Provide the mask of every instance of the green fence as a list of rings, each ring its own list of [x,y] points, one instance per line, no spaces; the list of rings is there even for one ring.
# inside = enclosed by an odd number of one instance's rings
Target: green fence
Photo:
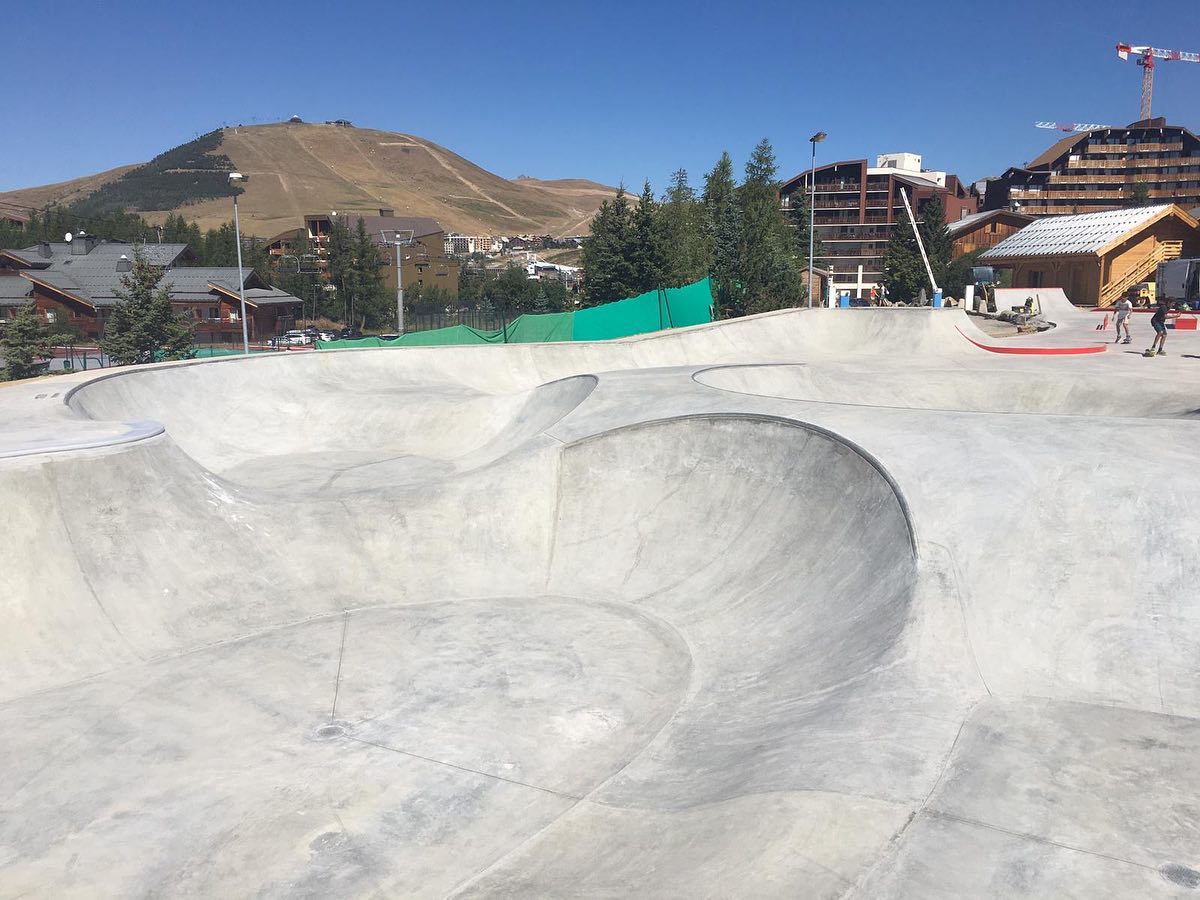
[[[479,330],[463,325],[427,331],[407,333],[396,339],[384,340],[376,337],[315,343],[318,349],[337,349],[365,347],[474,345],[504,343],[525,343],[605,340],[712,322],[713,302],[710,282],[707,278],[690,285],[653,291],[631,298],[573,312],[521,315],[499,330]]]

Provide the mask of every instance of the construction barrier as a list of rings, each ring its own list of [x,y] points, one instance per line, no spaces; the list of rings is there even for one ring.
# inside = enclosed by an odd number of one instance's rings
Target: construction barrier
[[[340,349],[366,347],[475,345],[483,344],[588,341],[606,340],[711,322],[713,318],[713,301],[710,280],[706,278],[684,287],[655,290],[635,297],[572,312],[521,315],[499,330],[481,330],[462,325],[426,331],[410,332],[389,341],[377,337],[316,343],[317,349]]]

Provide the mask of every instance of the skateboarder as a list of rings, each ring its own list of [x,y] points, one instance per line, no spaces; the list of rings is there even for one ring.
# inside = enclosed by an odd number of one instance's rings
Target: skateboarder
[[[1115,322],[1116,332],[1116,337],[1113,343],[1122,343],[1127,344],[1131,343],[1131,337],[1129,329],[1130,316],[1133,308],[1132,302],[1128,296],[1124,296],[1115,306],[1116,312]],[[1124,330],[1124,337],[1122,341],[1122,330]]]
[[[1167,319],[1170,313],[1170,302],[1163,296],[1158,301],[1156,310],[1151,319],[1151,325],[1156,333],[1151,346],[1146,352],[1146,356],[1165,355],[1164,348],[1167,328],[1166,327]]]

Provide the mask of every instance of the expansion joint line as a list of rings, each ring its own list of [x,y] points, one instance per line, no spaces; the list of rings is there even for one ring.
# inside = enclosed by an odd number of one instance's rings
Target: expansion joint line
[[[331,708],[330,719],[330,723],[333,723],[335,719],[338,696],[340,689],[340,682],[346,642],[346,639],[350,617],[350,612],[348,611],[343,614],[343,624],[337,670],[335,681],[335,688]]]
[[[500,775],[495,773],[453,763],[443,759],[427,756],[386,744],[358,737],[351,734],[346,737],[352,741],[386,751],[477,776],[537,791],[570,801],[574,804],[584,800],[580,796]]]

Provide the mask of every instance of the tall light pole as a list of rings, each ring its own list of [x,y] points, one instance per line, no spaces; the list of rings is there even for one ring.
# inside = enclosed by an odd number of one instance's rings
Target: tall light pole
[[[249,355],[248,331],[246,317],[246,305],[244,291],[244,282],[242,258],[242,250],[240,240],[240,226],[238,209],[237,190],[249,177],[237,172],[231,172],[228,177],[229,185],[235,189],[233,198],[235,225],[235,237],[237,248],[238,280],[238,286],[240,301],[240,312],[242,325],[244,354]]]
[[[812,146],[812,151],[810,171],[810,221],[809,244],[809,271],[808,304],[809,308],[813,307],[814,261],[815,201],[815,155],[817,143],[823,142],[827,137],[826,132],[820,131],[815,134],[809,139]]]
[[[385,244],[394,244],[396,253],[397,293],[397,328],[398,334],[403,335],[405,330],[404,315],[404,297],[402,263],[402,247],[412,247],[414,240],[414,232],[410,230],[395,230],[393,240],[388,241],[384,231],[380,232],[381,238]]]

